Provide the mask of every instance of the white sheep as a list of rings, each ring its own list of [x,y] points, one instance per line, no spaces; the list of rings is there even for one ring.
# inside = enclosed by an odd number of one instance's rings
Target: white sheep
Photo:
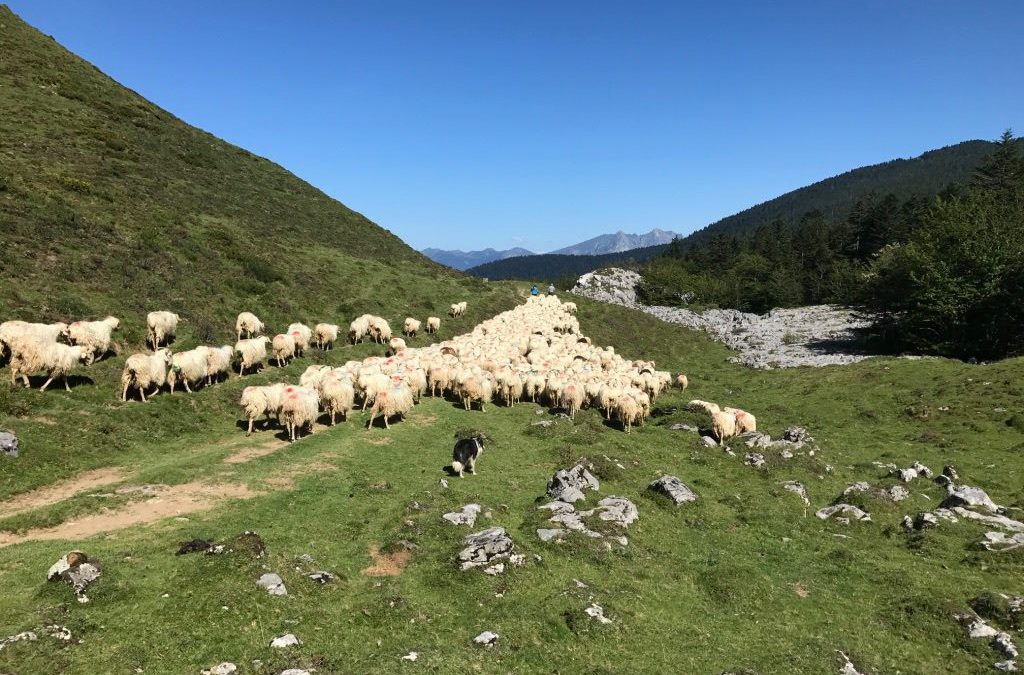
[[[267,356],[267,346],[271,339],[263,335],[258,337],[243,339],[238,341],[234,347],[235,352],[240,355],[239,368],[239,374],[243,375],[246,368],[257,368],[262,365]]]
[[[177,327],[179,320],[179,315],[169,311],[154,311],[147,314],[147,342],[155,349],[169,343],[175,338]]]
[[[286,332],[293,337],[295,344],[295,355],[301,357],[306,349],[308,349],[312,338],[312,330],[304,324],[297,322],[289,325]]]
[[[139,353],[131,355],[126,361],[121,380],[122,389],[121,400],[126,402],[129,389],[138,389],[143,402],[147,401],[145,390],[150,387],[154,388],[150,396],[154,395],[166,383],[169,368],[172,361],[172,352],[164,347],[152,353]]]
[[[335,424],[336,414],[341,413],[343,421],[347,420],[348,414],[354,406],[355,390],[352,381],[346,377],[342,377],[337,371],[331,371],[321,379],[319,385],[320,399],[324,406],[325,412],[330,413],[331,425]]]
[[[235,328],[237,335],[237,340],[240,341],[244,338],[254,338],[259,336],[265,331],[265,325],[256,315],[250,312],[243,312],[238,315]]]
[[[296,356],[297,346],[296,337],[292,334],[279,334],[274,336],[271,346],[273,356],[277,363],[278,367],[282,367],[288,364],[290,360]]]
[[[401,338],[395,337],[390,339],[389,344],[389,348],[388,353],[392,355],[406,349],[407,347],[405,340]]]
[[[417,334],[421,326],[421,321],[411,317],[407,317],[404,322],[402,333],[409,337],[415,337]]]
[[[70,324],[68,331],[71,342],[76,345],[82,346],[89,354],[88,363],[92,363],[95,359],[104,355],[110,350],[112,342],[112,332],[119,327],[119,319],[111,315],[99,321],[78,321]]]
[[[708,402],[700,400],[692,400],[687,403],[686,408],[691,411],[696,412],[703,412],[712,415],[721,411],[720,407],[716,404],[712,402]]]
[[[736,417],[732,414],[721,410],[711,414],[712,428],[713,432],[720,444],[724,444],[726,440],[736,435]]]
[[[367,428],[371,428],[375,419],[379,415],[383,417],[386,428],[390,429],[389,418],[396,415],[402,418],[414,407],[413,393],[408,386],[401,384],[396,386],[391,386],[378,392],[375,398]]]
[[[181,382],[188,393],[193,392],[189,384],[197,385],[207,379],[209,374],[209,356],[210,348],[202,345],[191,350],[174,353],[171,360],[170,370],[167,375],[167,382],[172,395],[177,382]]]
[[[207,384],[211,384],[216,381],[220,381],[228,376],[230,372],[233,353],[233,349],[231,345],[224,345],[219,347],[212,347],[208,349],[207,378]]]
[[[369,319],[369,333],[375,342],[382,344],[389,342],[392,337],[392,331],[387,321],[381,317],[371,316]]]
[[[282,400],[285,384],[277,383],[278,384],[248,386],[242,392],[239,404],[246,413],[248,423],[247,436],[252,434],[255,420],[264,414],[268,423],[272,413],[280,422]]]
[[[459,317],[465,313],[467,309],[468,305],[466,301],[451,304],[449,310],[449,315],[453,318]]]
[[[0,323],[0,352],[10,348],[11,343],[22,338],[33,340],[38,343],[58,342],[60,338],[69,338],[69,325],[60,322],[51,324],[31,323],[18,320],[12,320]]]
[[[294,442],[306,427],[312,427],[319,415],[319,397],[315,390],[299,386],[286,386],[282,394],[281,415],[285,423],[290,441]]]
[[[67,391],[71,391],[67,377],[73,368],[89,359],[89,354],[82,346],[70,346],[57,342],[40,343],[28,338],[20,338],[11,343],[12,356],[10,365],[13,385],[20,374],[25,384],[29,386],[28,374],[43,371],[49,377],[39,390],[44,392],[56,377],[61,377]]]
[[[426,331],[428,333],[436,333],[440,328],[441,322],[438,317],[431,316],[427,318]]]
[[[686,375],[681,372],[675,379],[676,386],[681,390],[686,390],[688,387],[688,379]]]
[[[317,347],[324,351],[332,349],[334,343],[338,338],[340,328],[337,324],[319,323],[315,326],[314,331]]]
[[[353,344],[359,343],[369,333],[370,325],[369,320],[371,315],[363,315],[351,321],[348,335],[349,341]]]

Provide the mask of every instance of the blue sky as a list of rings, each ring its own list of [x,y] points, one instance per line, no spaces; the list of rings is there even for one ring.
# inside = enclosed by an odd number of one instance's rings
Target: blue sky
[[[710,2],[395,1],[345,2],[6,0],[15,12],[127,86],[196,126],[275,161],[420,248],[526,247],[542,252],[617,229],[645,232],[655,226],[685,233],[774,196],[849,169],[974,138],[995,139],[1007,126],[1024,133],[1023,51],[1018,38],[1024,19],[1024,0],[970,0]]]

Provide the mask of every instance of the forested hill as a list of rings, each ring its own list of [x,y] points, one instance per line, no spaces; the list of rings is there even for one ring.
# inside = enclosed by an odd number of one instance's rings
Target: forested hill
[[[893,195],[902,200],[920,196],[928,197],[939,193],[951,184],[964,182],[996,146],[990,141],[971,140],[927,152],[913,159],[898,159],[855,169],[790,192],[722,219],[691,234],[683,239],[684,246],[706,244],[716,235],[750,234],[759,226],[780,220],[788,224],[796,223],[806,212],[819,211],[826,220],[845,218],[857,201],[869,194]]]
[[[176,311],[206,325],[230,325],[239,309],[258,309],[267,321],[294,320],[318,311],[340,319],[379,307],[385,286],[393,296],[413,296],[412,289],[442,284],[453,289],[475,283],[426,259],[391,233],[275,164],[191,126],[121,85],[0,5],[0,236],[5,253],[0,261],[0,316],[53,321],[159,308]],[[432,294],[441,302],[448,290]]]

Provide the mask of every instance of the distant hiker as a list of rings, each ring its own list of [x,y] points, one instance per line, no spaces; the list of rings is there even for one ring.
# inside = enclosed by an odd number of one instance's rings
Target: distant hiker
[[[550,295],[554,295],[556,290],[553,284],[550,284],[548,288],[548,294]]]
[[[539,293],[537,286],[534,284],[531,289],[530,294],[533,296],[537,296]]]

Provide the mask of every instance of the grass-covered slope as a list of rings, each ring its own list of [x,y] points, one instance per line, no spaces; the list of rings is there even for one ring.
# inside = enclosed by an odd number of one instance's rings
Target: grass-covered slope
[[[0,636],[50,623],[66,624],[83,643],[66,645],[47,638],[0,650],[0,671],[43,673],[123,672],[181,673],[232,660],[245,672],[275,675],[288,666],[314,667],[321,673],[384,672],[415,668],[430,672],[703,673],[746,668],[756,672],[837,673],[841,649],[865,672],[985,672],[996,659],[984,641],[970,641],[950,616],[984,591],[1021,594],[1024,556],[978,550],[984,526],[963,522],[908,536],[899,525],[902,515],[936,507],[944,492],[928,481],[914,482],[908,503],[857,497],[874,521],[844,527],[812,516],[858,479],[884,486],[893,482],[873,462],[954,464],[966,483],[983,486],[998,503],[1024,508],[1024,464],[1019,359],[979,367],[947,360],[874,359],[849,367],[761,372],[727,363],[728,350],[704,337],[630,310],[579,300],[583,331],[629,356],[655,357],[660,367],[689,372],[692,388],[660,398],[652,422],[628,435],[590,409],[568,422],[533,404],[468,412],[448,401],[427,398],[391,430],[366,430],[363,415],[287,446],[267,430],[245,439],[234,403],[244,384],[296,377],[310,361],[338,362],[380,347],[347,347],[188,395],[160,395],[150,404],[113,402],[118,360],[104,362],[73,393],[14,390],[5,395],[18,416],[0,416],[0,426],[16,427],[25,442],[21,459],[4,460],[0,512],[14,494],[98,467],[121,468],[123,479],[64,501],[0,519],[0,539],[75,520],[108,508],[120,514],[145,498],[116,492],[122,485],[210,483],[230,497],[248,489],[249,499],[214,501],[212,509],[79,540],[32,540],[0,548]],[[609,552],[581,537],[559,546],[537,540],[538,504],[551,473],[582,456],[596,461],[604,495],[628,496],[641,509],[625,549]],[[789,424],[806,425],[821,445],[816,457],[770,458],[766,471],[745,466],[741,457],[702,447],[695,434],[669,429],[674,422],[700,423],[702,418],[679,409],[691,396],[737,404],[757,414],[761,428],[777,436]],[[493,511],[476,526],[505,526],[529,563],[498,577],[457,570],[453,560],[468,529],[448,525],[439,516],[474,501]],[[44,582],[45,569],[70,547],[83,548],[106,565],[85,606],[75,602],[68,587]],[[476,475],[440,486],[456,429],[481,428],[492,440]],[[228,541],[244,530],[256,530],[268,544],[267,557],[174,555],[179,543],[197,537]],[[678,475],[699,494],[699,502],[676,509],[643,490],[661,472]],[[404,539],[417,545],[408,562],[391,561],[395,576],[367,576],[375,548],[396,552]],[[290,597],[270,597],[254,583],[267,568],[283,575]],[[299,572],[305,553],[340,579],[318,587]],[[267,647],[270,639],[290,631],[305,644],[284,652]],[[805,483],[812,502],[810,509],[781,487],[789,479]],[[473,645],[472,638],[487,629],[502,636],[492,651]],[[596,601],[614,623],[600,626],[582,612]],[[446,323],[447,330],[468,330],[475,318]],[[412,650],[420,654],[414,665],[400,659]]]
[[[189,317],[202,335],[214,340],[216,327],[245,307],[276,321],[300,317],[312,310],[348,315],[358,306],[369,312],[381,294],[403,294],[403,286],[435,285],[454,292],[460,282],[454,273],[428,261],[390,233],[276,165],[191,126],[125,88],[16,17],[6,6],[0,6],[0,237],[4,251],[0,264],[0,316],[49,320],[169,308]]]

